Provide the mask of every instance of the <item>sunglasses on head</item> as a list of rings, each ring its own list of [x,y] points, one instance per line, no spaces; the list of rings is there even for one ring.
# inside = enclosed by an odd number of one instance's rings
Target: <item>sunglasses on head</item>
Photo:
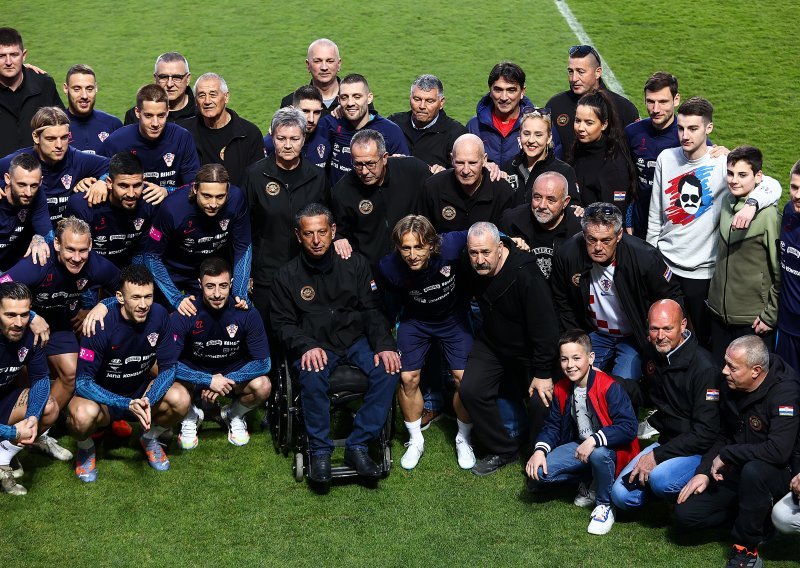
[[[590,54],[593,54],[597,60],[598,63],[600,63],[600,58],[599,54],[594,47],[587,45],[574,45],[569,48],[569,56],[575,58],[581,58],[586,56]]]
[[[600,213],[606,215],[610,215],[621,214],[618,208],[614,206],[610,205],[600,205],[598,206],[590,206],[586,208],[585,212],[586,216],[591,216],[597,213]]]

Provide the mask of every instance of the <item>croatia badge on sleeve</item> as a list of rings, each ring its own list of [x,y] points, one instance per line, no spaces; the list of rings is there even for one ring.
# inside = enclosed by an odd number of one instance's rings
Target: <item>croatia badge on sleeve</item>
[[[778,409],[779,413],[779,416],[793,417],[794,415],[794,407],[791,405],[780,405]]]
[[[707,389],[706,392],[706,398],[704,398],[708,401],[719,401],[719,399],[720,393],[718,389]]]

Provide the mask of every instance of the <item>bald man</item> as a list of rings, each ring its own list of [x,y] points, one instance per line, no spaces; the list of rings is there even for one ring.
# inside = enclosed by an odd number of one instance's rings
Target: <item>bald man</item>
[[[634,405],[656,408],[657,412],[648,419],[660,433],[659,442],[648,446],[622,470],[612,489],[612,501],[619,509],[630,509],[642,506],[651,495],[673,501],[695,472],[703,455],[714,443],[719,427],[719,407],[720,369],[715,366],[709,352],[700,346],[692,333],[687,328],[687,321],[680,305],[672,299],[664,299],[653,303],[648,312],[648,347],[643,354],[643,377],[641,382],[621,380]]]
[[[432,222],[437,232],[459,231],[468,229],[474,223],[482,221],[498,224],[504,210],[520,204],[522,200],[522,192],[516,192],[510,184],[504,179],[491,180],[487,166],[488,160],[483,141],[475,134],[464,134],[456,139],[453,146],[451,163],[452,168],[439,173],[427,179],[424,185],[420,208],[421,212]]]

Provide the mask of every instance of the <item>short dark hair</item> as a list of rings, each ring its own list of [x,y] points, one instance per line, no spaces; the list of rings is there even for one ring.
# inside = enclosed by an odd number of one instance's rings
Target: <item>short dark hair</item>
[[[22,37],[16,29],[9,27],[2,27],[0,30],[0,46],[19,46],[22,51],[24,48]]]
[[[327,207],[319,203],[313,202],[303,207],[295,216],[295,228],[299,230],[300,228],[300,223],[303,218],[319,216],[323,215],[327,217],[328,223],[332,226],[334,225],[333,214]]]
[[[572,343],[576,343],[582,346],[585,350],[587,354],[592,352],[592,344],[589,335],[584,331],[580,329],[569,329],[560,336],[558,346],[560,347],[566,344]]]
[[[132,264],[125,267],[120,271],[119,280],[119,287],[120,291],[126,283],[143,286],[150,284],[154,284],[154,280],[152,275],[148,268],[141,264]]]
[[[673,75],[667,72],[659,71],[649,77],[644,86],[644,92],[656,92],[668,87],[672,96],[675,97],[678,93],[678,79]]]
[[[740,161],[746,161],[750,166],[754,174],[762,170],[763,162],[763,154],[759,149],[753,146],[744,145],[736,148],[729,153],[727,157],[727,165],[733,165]]]
[[[143,86],[137,91],[136,98],[136,109],[137,107],[140,111],[144,102],[153,102],[170,104],[166,90],[158,84],[152,83]]]
[[[702,191],[703,187],[702,183],[696,175],[692,174],[689,174],[684,176],[679,180],[678,185],[678,191],[680,195],[684,186],[689,185],[697,187]]]
[[[199,276],[201,280],[205,275],[212,276],[218,276],[224,273],[228,273],[232,278],[232,273],[230,265],[227,261],[219,257],[209,257],[202,261],[199,268]]]
[[[707,99],[700,97],[691,97],[681,104],[678,109],[678,114],[686,116],[700,116],[708,123],[712,122],[713,114],[713,106]]]
[[[32,301],[32,294],[29,288],[25,284],[20,282],[9,281],[7,282],[0,283],[0,301],[5,299],[18,300],[25,300]]]
[[[75,64],[68,69],[65,80],[68,83],[71,76],[77,74],[83,74],[90,75],[96,78],[96,75],[94,71],[90,66],[83,64]]]
[[[369,92],[369,85],[366,78],[360,74],[353,73],[345,76],[341,81],[340,85],[363,83]]]
[[[31,172],[41,168],[41,164],[37,156],[23,152],[13,157],[9,165],[8,171],[10,175],[15,169],[19,168]]]
[[[109,162],[109,176],[112,180],[120,175],[132,175],[143,174],[144,170],[140,159],[136,155],[125,150],[114,155]]]
[[[303,85],[294,91],[292,98],[292,105],[295,106],[302,100],[312,100],[317,101],[324,107],[323,97],[318,89],[312,85]]]
[[[524,88],[526,84],[526,75],[522,68],[518,65],[509,61],[502,61],[494,66],[490,72],[488,79],[488,85],[490,89],[495,82],[501,78],[502,78],[511,83],[517,83],[522,88]]]
[[[793,166],[790,171],[790,176],[799,175],[800,175],[800,160],[798,160]]]

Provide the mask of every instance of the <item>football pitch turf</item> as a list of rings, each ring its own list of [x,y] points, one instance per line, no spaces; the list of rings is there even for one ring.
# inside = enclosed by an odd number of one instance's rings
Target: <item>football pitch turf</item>
[[[1,496],[0,566],[257,566],[666,566],[711,567],[724,565],[730,538],[725,530],[680,539],[671,531],[669,508],[656,503],[633,515],[620,514],[611,534],[601,538],[586,534],[590,510],[573,507],[571,490],[533,499],[526,494],[519,466],[482,479],[457,469],[453,447],[454,424],[443,419],[426,432],[426,452],[416,470],[406,473],[398,465],[406,435],[401,422],[393,445],[395,468],[376,488],[352,483],[334,485],[328,494],[318,495],[291,478],[291,459],[275,454],[268,434],[258,430],[256,417],[250,417],[252,440],[245,448],[234,448],[214,423],[201,432],[201,445],[190,453],[171,448],[172,470],[165,474],[149,470],[134,442],[119,446],[113,441],[98,451],[98,482],[84,486],[67,465],[24,452],[26,497]],[[281,97],[309,79],[303,62],[308,42],[328,36],[340,45],[344,62],[342,73],[359,72],[368,77],[378,111],[384,115],[407,109],[409,84],[418,73],[436,73],[445,83],[448,114],[466,123],[484,92],[490,66],[504,58],[519,62],[527,72],[528,95],[537,106],[566,87],[567,47],[579,43],[552,1],[428,3],[384,2],[237,2],[208,4],[195,2],[79,3],[11,0],[5,4],[3,23],[20,29],[28,50],[28,61],[49,70],[60,89],[66,69],[75,62],[91,64],[99,76],[98,108],[121,117],[132,106],[136,89],[150,80],[156,55],[176,49],[188,57],[194,78],[207,71],[219,72],[231,86],[231,107],[264,130]],[[796,94],[798,55],[792,2],[607,2],[570,0],[569,6],[644,117],[641,87],[652,71],[667,70],[679,76],[682,97],[702,95],[715,103],[714,141],[730,148],[747,143],[760,147],[765,153],[765,172],[783,182],[786,200],[789,167],[797,160],[799,98]],[[800,544],[797,538],[774,541],[761,550],[768,567],[798,566]]]

